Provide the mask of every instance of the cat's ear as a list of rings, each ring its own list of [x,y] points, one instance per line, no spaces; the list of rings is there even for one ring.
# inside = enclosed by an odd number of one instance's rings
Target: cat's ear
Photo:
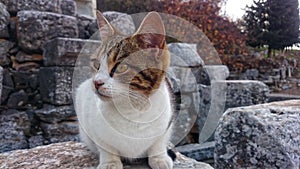
[[[110,36],[114,35],[115,31],[114,29],[103,15],[100,11],[97,11],[96,13],[97,17],[97,21],[99,29],[101,40],[103,41],[107,40]]]
[[[160,16],[157,12],[150,12],[143,20],[135,35],[143,37],[142,38],[142,42],[146,43],[153,47],[157,47],[163,49],[165,44],[165,28],[162,20]]]

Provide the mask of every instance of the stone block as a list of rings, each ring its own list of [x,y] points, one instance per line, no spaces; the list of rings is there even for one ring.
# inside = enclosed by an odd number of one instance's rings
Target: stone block
[[[16,54],[15,59],[16,61],[20,63],[25,62],[30,62],[32,61],[39,62],[43,60],[43,56],[40,54],[28,54],[24,52],[20,51]]]
[[[77,21],[76,17],[59,14],[49,12],[29,11],[18,11],[18,17],[17,32],[19,45],[22,49],[26,51],[30,51],[41,52],[44,44],[57,37],[78,38],[78,30]]]
[[[24,90],[20,90],[20,91],[15,92],[10,95],[8,99],[7,106],[10,108],[14,108],[21,107],[27,104],[28,100],[28,95]]]
[[[299,149],[300,145],[300,100],[289,100],[291,101],[277,102],[253,106],[228,109],[220,120],[215,135],[216,144],[215,149],[215,169],[232,168],[275,168],[299,168],[300,164],[300,153]]]
[[[92,35],[98,31],[98,27],[97,20],[93,17],[92,17],[85,15],[77,15],[78,24],[79,34],[79,38],[85,39],[89,39]]]
[[[192,72],[190,68],[178,67],[169,67],[168,72],[172,72],[169,74],[175,76],[171,78],[175,79],[179,79],[175,81],[179,82],[179,84],[175,84],[179,87],[178,88],[181,93],[187,93],[194,92],[198,91],[197,83],[195,75]]]
[[[2,96],[2,90],[3,76],[3,69],[0,65],[0,99]],[[1,99],[0,101],[0,106],[1,104]]]
[[[62,14],[67,15],[75,16],[77,13],[77,6],[75,1],[73,0],[61,0],[60,2],[61,12]]]
[[[258,104],[267,103],[268,101],[269,88],[263,83],[259,81],[255,81],[247,80],[249,81],[239,80],[222,80],[218,81],[213,81],[211,86],[205,86],[203,85],[199,86],[200,90],[200,108],[198,118],[198,125],[200,133],[199,139],[200,144],[208,139],[211,140],[215,139],[212,136],[216,127],[218,121],[223,114],[226,109],[236,107],[244,106],[248,106]]]
[[[183,67],[202,67],[204,64],[203,60],[201,58],[198,54],[197,51],[196,44],[178,43],[170,43],[169,45],[168,43],[168,48],[171,55],[171,61],[170,65],[172,66]]]
[[[40,70],[39,75],[40,79],[39,77],[40,92],[42,96],[43,101],[54,105],[67,105],[72,103],[72,80],[73,68],[71,67],[42,67]]]
[[[42,0],[1,0],[7,7],[7,9],[10,13],[14,15],[18,13],[19,11],[28,10],[40,11],[47,12],[59,13],[60,14],[73,15],[73,17],[76,13],[76,4],[74,1],[70,0],[46,0],[48,1]]]
[[[125,35],[129,35],[133,34],[136,30],[134,22],[131,16],[125,13],[122,13],[114,11],[105,11],[107,12],[103,12],[103,14],[111,24],[112,25],[121,32],[125,34]]]
[[[7,38],[9,37],[9,33],[8,28],[10,15],[7,10],[5,5],[4,4],[0,2],[0,38]]]
[[[227,66],[223,65],[205,65],[204,68],[207,72],[211,81],[214,80],[226,80],[229,76],[229,70]]]
[[[13,48],[14,45],[15,44],[7,40],[1,39],[0,40],[0,66],[8,66],[11,62],[10,58],[9,57],[9,51],[12,47]]]
[[[44,65],[47,66],[74,66],[78,58],[78,57],[80,53],[81,58],[80,59],[81,62],[83,61],[83,57],[87,57],[88,58],[84,61],[87,63],[82,63],[83,64],[87,66],[89,65],[89,56],[93,54],[101,44],[100,41],[90,40],[75,39],[67,38],[57,38],[53,40],[52,40],[45,45],[43,54],[44,58]]]
[[[96,11],[97,7],[96,4],[96,0],[75,0],[76,4],[77,4],[78,12],[79,14],[84,15],[90,16],[92,17],[96,17]]]
[[[0,136],[0,153],[13,150],[20,149],[28,148],[26,137],[29,134],[30,130],[30,124],[29,119],[26,113],[24,112],[19,112],[15,110],[9,110],[1,112],[0,117],[0,131],[1,129]]]
[[[74,118],[76,115],[75,111],[73,107],[74,106],[59,106],[45,105],[43,109],[36,110],[35,113],[36,117],[41,121],[48,123],[56,123],[64,121],[68,121],[76,119],[77,118]]]
[[[213,160],[214,158],[214,152],[215,142],[205,142],[207,143],[199,144],[189,144],[181,146],[176,147],[176,151],[177,150],[184,155],[190,158],[194,159],[198,161],[206,161]]]
[[[258,104],[267,103],[268,101],[269,90],[268,86],[263,83],[259,81],[243,80],[230,80],[228,81],[218,81],[217,80],[216,85],[221,85],[221,83],[226,83],[226,97],[225,110],[228,108],[236,107],[247,106]]]
[[[57,136],[75,135],[79,133],[78,124],[78,122],[74,121],[75,122],[66,121],[65,122],[55,123],[47,123],[41,122],[40,125],[41,128],[45,137],[48,138],[50,138],[56,136]]]
[[[66,142],[62,143],[58,143],[26,150],[19,150],[6,153],[0,155],[0,168],[72,168],[76,169],[91,168],[95,168],[99,163],[99,159],[97,156],[87,149],[85,145],[81,143],[71,142]],[[183,155],[179,153],[176,153],[177,159],[174,163],[173,169],[213,169],[209,164],[198,162]],[[146,161],[142,160],[141,162],[137,162],[132,164],[127,164],[128,162],[124,164],[124,169],[150,169]]]

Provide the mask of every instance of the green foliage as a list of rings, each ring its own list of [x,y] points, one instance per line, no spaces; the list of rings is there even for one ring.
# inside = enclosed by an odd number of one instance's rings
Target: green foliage
[[[267,45],[269,49],[269,57],[273,49],[278,49],[282,50],[287,47],[291,46],[294,44],[299,43],[299,17],[298,0],[257,0],[259,1],[254,1],[254,5],[247,7],[246,11],[246,15],[244,16],[245,24],[247,35],[247,44],[253,47],[261,47]]]

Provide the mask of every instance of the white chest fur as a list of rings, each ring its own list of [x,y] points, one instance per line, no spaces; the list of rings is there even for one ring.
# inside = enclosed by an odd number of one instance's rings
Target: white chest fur
[[[163,82],[158,90],[150,96],[149,101],[142,110],[138,110],[131,105],[129,100],[118,98],[112,100],[114,101],[102,101],[92,89],[92,80],[90,79],[80,85],[76,94],[75,107],[81,128],[84,132],[91,140],[95,144],[99,147],[108,151],[117,151],[122,156],[134,158],[140,157],[146,153],[147,149],[161,139],[165,139],[169,137],[171,131],[168,127],[172,114],[169,92],[165,83]]]

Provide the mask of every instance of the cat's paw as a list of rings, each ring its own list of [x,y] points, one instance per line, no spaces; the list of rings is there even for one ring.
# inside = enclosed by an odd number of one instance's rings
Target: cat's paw
[[[112,162],[106,162],[108,163],[98,164],[100,165],[96,168],[99,169],[123,169],[123,166],[121,162],[119,161],[114,161]]]
[[[149,164],[152,169],[173,169],[173,163],[172,159],[168,156],[156,156],[152,157],[149,157]]]

